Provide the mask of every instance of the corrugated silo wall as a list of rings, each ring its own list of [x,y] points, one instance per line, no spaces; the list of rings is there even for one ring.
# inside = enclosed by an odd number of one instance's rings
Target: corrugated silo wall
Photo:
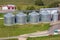
[[[53,14],[53,21],[58,21],[58,12],[57,14]]]
[[[50,16],[52,15],[41,15],[41,21],[44,22],[50,22],[51,21],[51,17]]]
[[[58,20],[60,20],[60,12],[58,15]]]
[[[27,22],[27,16],[23,15],[24,16],[19,15],[21,16],[16,15],[16,23],[19,24],[26,24]]]
[[[30,22],[31,23],[38,23],[39,21],[39,15],[33,15],[35,16],[29,15],[30,20],[29,18]]]
[[[15,17],[13,16],[11,17],[4,17],[4,25],[9,26],[13,25],[14,23],[15,25]]]

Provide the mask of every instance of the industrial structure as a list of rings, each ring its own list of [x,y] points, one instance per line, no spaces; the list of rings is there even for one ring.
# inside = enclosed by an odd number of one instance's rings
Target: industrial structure
[[[38,13],[34,11],[30,13],[29,14],[29,22],[33,24],[40,22],[39,21],[39,13]]]
[[[51,14],[47,11],[45,10],[40,12],[41,17],[40,17],[42,22],[51,22]]]
[[[58,12],[58,9],[57,8],[53,9],[55,8],[43,8],[45,9],[41,9],[38,14],[36,11],[33,11],[28,14],[28,15],[23,12],[20,12],[14,16],[12,13],[7,13],[9,14],[4,15],[4,24],[8,25],[19,24],[26,24],[27,23],[34,24],[42,22],[53,22],[51,21],[55,22],[59,20],[60,20],[59,16],[60,18],[60,16]],[[27,20],[28,20],[28,21],[27,22]]]
[[[4,25],[11,26],[15,24],[15,16],[11,13],[6,13],[8,14],[4,15]]]
[[[17,14],[16,15],[16,23],[19,24],[26,24],[27,22],[27,15],[22,12],[21,12]]]
[[[0,13],[12,12],[14,12],[16,10],[16,6],[14,5],[8,4],[10,5],[0,5]]]

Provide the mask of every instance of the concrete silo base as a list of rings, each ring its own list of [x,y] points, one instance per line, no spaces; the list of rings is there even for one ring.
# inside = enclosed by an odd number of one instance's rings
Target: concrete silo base
[[[23,24],[16,23],[16,25],[25,25],[25,23]]]
[[[3,24],[6,26],[13,26],[13,24],[9,25],[11,24]]]
[[[31,24],[40,24],[38,23],[28,23]]]
[[[18,38],[18,40],[27,40],[27,38],[21,37],[23,38]]]

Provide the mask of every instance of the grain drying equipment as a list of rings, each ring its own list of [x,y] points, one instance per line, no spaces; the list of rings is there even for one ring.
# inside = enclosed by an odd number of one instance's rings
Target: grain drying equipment
[[[12,13],[8,13],[4,15],[4,25],[9,26],[10,26],[14,25],[15,21],[15,17]]]
[[[17,14],[16,15],[16,23],[21,25],[22,24],[26,24],[27,22],[27,15],[22,12],[21,12]]]
[[[30,13],[29,14],[29,23],[34,24],[39,22],[39,13],[38,13],[34,11]]]

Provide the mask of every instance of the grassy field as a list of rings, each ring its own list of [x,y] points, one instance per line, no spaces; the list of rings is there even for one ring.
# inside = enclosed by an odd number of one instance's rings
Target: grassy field
[[[30,40],[60,40],[60,35],[53,35],[55,36],[51,36],[41,37],[29,38],[27,39]]]
[[[10,40],[19,40],[17,39],[7,39]]]
[[[44,23],[34,25],[30,24],[23,25],[19,25],[9,26],[4,26],[4,24],[3,20],[0,20],[0,37],[4,37],[13,36],[17,36],[22,34],[31,33],[35,32],[40,31],[48,30],[50,26],[49,24],[42,24]]]
[[[25,4],[29,5],[30,3],[31,5],[35,3],[35,0],[8,0],[10,1],[6,0],[0,0],[0,3],[1,5],[4,4],[2,5],[7,4],[13,4],[18,5]],[[45,5],[47,5],[55,1],[60,1],[60,0],[42,0]]]
[[[10,1],[6,0],[0,0],[0,4],[17,4],[15,5],[22,4],[34,4],[34,0],[8,0]]]
[[[0,18],[4,17],[4,13],[0,13]]]

